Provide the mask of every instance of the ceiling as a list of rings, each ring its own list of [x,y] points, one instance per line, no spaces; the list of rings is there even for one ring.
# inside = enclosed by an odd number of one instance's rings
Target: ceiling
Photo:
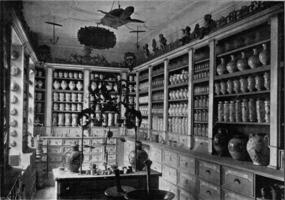
[[[136,34],[129,32],[138,28],[147,32],[139,34],[139,40],[140,46],[150,41],[162,31],[167,36],[168,41],[173,40],[178,38],[182,28],[189,24],[193,24],[202,19],[203,15],[207,13],[211,13],[218,9],[230,4],[229,1],[216,1],[182,0],[172,1],[168,0],[160,1],[152,1],[148,0],[142,1],[137,0],[135,1],[120,1],[121,9],[130,6],[135,6],[135,11],[131,17],[145,21],[145,24],[135,23],[130,23],[124,26],[119,27],[117,30],[109,27],[104,27],[116,33],[117,43],[114,48],[107,50],[94,50],[93,53],[104,55],[108,61],[121,61],[125,52],[129,51],[136,52]],[[109,11],[118,7],[118,1],[78,1],[74,0],[56,1],[24,1],[24,17],[32,31],[38,33],[39,44],[48,44],[51,48],[53,58],[68,58],[73,53],[83,54],[83,46],[78,42],[77,33],[80,28],[86,26],[96,26],[97,24],[104,15],[97,10]],[[55,33],[59,38],[58,42],[54,45],[49,42],[53,35],[53,31],[52,26],[45,23],[47,21],[53,21],[64,26],[55,28]]]

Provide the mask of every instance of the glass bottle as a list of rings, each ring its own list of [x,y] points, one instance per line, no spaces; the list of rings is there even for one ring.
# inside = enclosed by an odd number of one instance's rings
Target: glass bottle
[[[248,103],[249,115],[249,121],[251,122],[255,122],[256,120],[256,103],[254,99],[250,98]]]
[[[247,99],[243,99],[242,104],[242,121],[244,122],[248,122],[248,117],[249,113],[248,108],[248,100]]]

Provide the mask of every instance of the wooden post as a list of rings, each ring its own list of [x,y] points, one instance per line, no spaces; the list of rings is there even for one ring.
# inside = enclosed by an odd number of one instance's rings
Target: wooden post
[[[152,71],[153,67],[151,66],[149,66],[148,71],[149,72],[148,75],[148,81],[149,85],[148,92],[148,136],[150,139],[152,128],[152,112],[151,114],[152,106],[152,91],[151,93],[152,86],[151,88],[152,82]]]
[[[189,59],[188,64],[188,70],[189,74],[188,83],[188,119],[188,135],[190,138],[189,148],[192,149],[194,144],[193,126],[193,119],[192,115],[193,103],[193,86],[192,82],[193,72],[193,68],[194,62],[193,57],[194,53],[194,49],[190,48],[192,49],[189,49],[188,54]]]
[[[168,138],[169,138],[167,133],[168,129],[168,74],[168,60],[165,60],[164,63],[164,95],[163,112],[163,131],[165,135],[164,136],[164,142],[165,140],[168,144]]]

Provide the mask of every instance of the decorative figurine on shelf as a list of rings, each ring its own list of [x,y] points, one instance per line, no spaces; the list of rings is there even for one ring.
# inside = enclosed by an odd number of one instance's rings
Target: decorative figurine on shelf
[[[136,65],[136,57],[134,53],[130,52],[126,52],[124,58],[125,66],[129,68],[130,70],[131,72]]]
[[[250,10],[250,6],[242,6],[238,13],[238,18],[240,19],[245,17],[249,14]]]
[[[150,53],[148,48],[148,44],[146,43],[143,47],[144,55],[147,60],[150,56]]]
[[[159,50],[157,46],[157,43],[155,39],[153,39],[152,42],[152,49],[155,56],[157,54]]]
[[[191,28],[188,26],[186,26],[185,29],[182,29],[183,35],[183,36],[180,40],[182,44],[183,45],[184,45],[190,42],[191,38],[191,34],[190,31],[191,33]]]
[[[163,34],[159,34],[159,37],[160,47],[162,51],[166,51],[167,47],[167,41]]]
[[[212,18],[211,14],[207,14],[204,16],[205,26],[201,29],[203,29],[203,36],[208,35],[210,32],[216,28],[216,23]]]
[[[196,24],[194,29],[192,33],[192,38],[195,39],[202,39],[203,35],[201,33],[201,29],[199,24]]]
[[[227,17],[228,19],[228,23],[232,23],[236,21],[237,21],[237,13],[239,13],[235,10],[232,11],[232,13],[231,11]]]

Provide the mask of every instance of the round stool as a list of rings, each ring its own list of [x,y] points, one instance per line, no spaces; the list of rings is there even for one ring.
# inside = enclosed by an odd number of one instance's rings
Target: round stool
[[[114,187],[107,188],[104,192],[104,196],[105,194],[106,199],[111,200],[125,200],[124,195],[127,193],[135,190],[135,188],[128,186],[121,186],[122,191],[118,191],[118,190],[117,186],[112,186]]]

